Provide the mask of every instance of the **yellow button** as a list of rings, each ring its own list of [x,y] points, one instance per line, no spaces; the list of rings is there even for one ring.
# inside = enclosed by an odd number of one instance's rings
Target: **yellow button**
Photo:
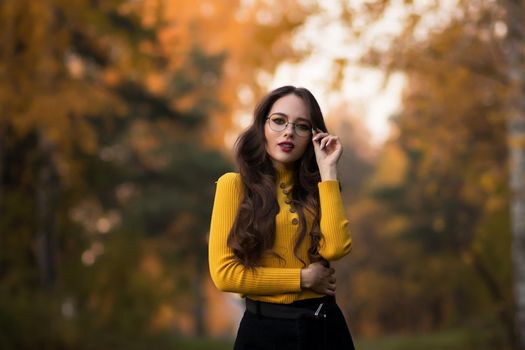
[[[285,195],[289,194],[289,191],[287,190],[283,190],[283,192]]]
[[[299,221],[298,220],[297,218],[293,218],[291,222],[293,225],[297,225]]]
[[[280,188],[283,189],[287,186],[286,185],[285,183],[280,183]]]
[[[289,210],[291,213],[295,213],[297,211],[295,209],[291,207]]]
[[[287,198],[287,200],[286,198],[284,202],[287,204],[290,204],[291,202],[291,200]]]

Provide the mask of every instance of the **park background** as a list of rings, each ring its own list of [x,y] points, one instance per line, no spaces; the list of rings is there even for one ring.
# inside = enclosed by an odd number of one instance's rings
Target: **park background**
[[[210,281],[207,258],[207,238],[216,180],[225,172],[235,170],[232,149],[236,136],[249,124],[254,104],[268,90],[284,84],[306,86],[318,97],[331,132],[340,136],[345,148],[338,168],[354,242],[351,254],[335,264],[338,281],[337,297],[359,349],[519,349],[517,276],[516,253],[524,250],[513,231],[512,205],[518,199],[512,186],[525,183],[522,172],[512,184],[512,174],[520,170],[510,159],[525,149],[524,1],[482,0],[410,0],[326,1],[299,0],[3,0],[0,4],[0,349],[230,349],[242,309],[239,297],[218,292]]]

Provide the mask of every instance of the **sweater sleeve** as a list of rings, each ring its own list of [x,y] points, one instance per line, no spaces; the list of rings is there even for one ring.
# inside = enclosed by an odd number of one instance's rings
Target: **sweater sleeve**
[[[321,215],[320,222],[320,228],[323,238],[321,242],[319,252],[322,257],[329,261],[337,260],[348,254],[351,250],[352,246],[352,241],[339,186],[338,180],[327,180],[318,183]]]
[[[233,173],[226,173],[218,179],[211,220],[209,244],[209,266],[212,280],[219,289],[226,292],[232,292],[255,295],[274,295],[301,291],[300,282],[300,268],[288,268],[258,267],[253,270],[247,269],[235,259],[233,252],[227,244],[228,236],[237,214],[242,197],[242,188],[239,174]]]

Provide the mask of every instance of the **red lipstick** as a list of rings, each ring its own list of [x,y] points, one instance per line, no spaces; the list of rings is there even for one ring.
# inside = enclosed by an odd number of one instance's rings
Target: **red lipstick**
[[[295,147],[293,143],[285,141],[278,144],[278,145],[283,152],[287,153],[291,152],[294,148]]]

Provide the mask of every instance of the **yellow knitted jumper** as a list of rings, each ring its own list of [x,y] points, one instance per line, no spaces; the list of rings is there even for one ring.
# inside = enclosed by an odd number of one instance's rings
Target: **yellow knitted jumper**
[[[273,251],[285,261],[269,254],[263,258],[261,265],[253,271],[245,268],[242,264],[236,261],[233,252],[227,245],[227,239],[242,199],[242,185],[239,173],[226,173],[218,179],[211,221],[209,244],[209,264],[212,280],[221,291],[238,293],[255,300],[286,304],[298,300],[318,297],[322,296],[300,286],[300,270],[306,266],[294,255],[293,248],[297,238],[299,223],[298,215],[290,204],[291,190],[293,183],[293,172],[289,170],[279,170],[277,174],[276,182],[277,198],[280,210],[276,217],[276,233]],[[337,180],[329,180],[318,183],[321,215],[320,226],[322,237],[319,254],[329,261],[336,260],[351,252],[352,242]],[[299,248],[298,254],[302,260],[309,264],[307,251],[311,243],[308,234]],[[310,232],[313,218],[306,214],[308,232]]]

